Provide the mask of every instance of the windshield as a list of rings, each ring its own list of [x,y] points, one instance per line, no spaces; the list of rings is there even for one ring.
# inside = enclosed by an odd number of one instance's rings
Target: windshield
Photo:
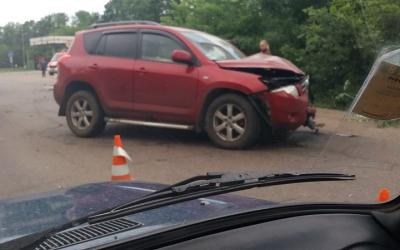
[[[53,62],[57,62],[62,55],[62,53],[56,53],[52,58],[50,61]]]
[[[165,225],[172,221],[178,224],[222,214],[256,208],[262,204],[287,204],[311,202],[379,204],[397,198],[400,193],[400,9],[399,0],[361,0],[357,1],[329,0],[280,1],[264,0],[240,1],[174,0],[152,1],[91,0],[83,1],[60,0],[12,1],[1,1],[0,19],[0,243],[19,236],[37,232],[126,203],[177,182],[211,172],[332,173],[355,175],[355,181],[296,183],[243,190],[190,203],[157,208],[161,215],[155,217],[141,210],[139,219],[157,225],[160,216]]]
[[[228,42],[220,38],[202,32],[190,31],[181,31],[181,33],[195,45],[209,60],[218,61],[222,60],[239,59],[246,57],[241,51],[234,46]]]

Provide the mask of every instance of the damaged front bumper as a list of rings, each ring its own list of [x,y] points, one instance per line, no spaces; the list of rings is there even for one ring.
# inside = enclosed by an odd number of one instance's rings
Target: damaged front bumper
[[[311,106],[308,106],[307,111],[307,119],[305,124],[303,125],[307,127],[308,127],[312,130],[317,133],[319,132],[319,130],[316,126],[315,120],[316,112],[316,108]]]
[[[268,118],[270,126],[274,129],[278,129],[295,130],[301,126],[306,126],[314,130],[315,128],[315,124],[314,120],[316,113],[316,109],[309,106],[308,95],[307,91],[298,96],[294,96],[286,92],[282,91],[278,91],[270,92],[266,91],[258,95],[258,99],[264,106],[264,112]]]

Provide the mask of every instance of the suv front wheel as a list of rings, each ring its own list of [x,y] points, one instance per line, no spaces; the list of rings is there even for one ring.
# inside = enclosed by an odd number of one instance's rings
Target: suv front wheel
[[[258,115],[249,102],[242,96],[235,94],[227,94],[220,96],[213,101],[208,108],[206,115],[206,130],[209,137],[217,146],[228,149],[242,149],[253,145],[259,139],[261,131],[261,122]]]
[[[104,120],[104,115],[102,110],[95,96],[91,92],[87,91],[77,91],[68,99],[66,107],[66,119],[69,127],[74,134],[80,137],[91,137],[96,135],[100,133],[104,130],[106,123]]]

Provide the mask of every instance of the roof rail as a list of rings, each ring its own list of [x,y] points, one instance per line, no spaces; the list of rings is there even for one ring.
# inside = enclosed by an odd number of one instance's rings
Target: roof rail
[[[149,25],[160,25],[159,23],[151,21],[141,20],[132,20],[130,21],[122,21],[112,22],[100,23],[96,23],[90,26],[91,29],[93,29],[105,27],[123,25],[132,25],[136,24]]]

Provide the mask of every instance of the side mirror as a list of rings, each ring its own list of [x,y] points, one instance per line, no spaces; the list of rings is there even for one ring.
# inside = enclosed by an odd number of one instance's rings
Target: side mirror
[[[193,64],[193,58],[191,54],[186,51],[182,50],[174,50],[172,54],[172,59],[174,62],[183,63],[190,65]]]

